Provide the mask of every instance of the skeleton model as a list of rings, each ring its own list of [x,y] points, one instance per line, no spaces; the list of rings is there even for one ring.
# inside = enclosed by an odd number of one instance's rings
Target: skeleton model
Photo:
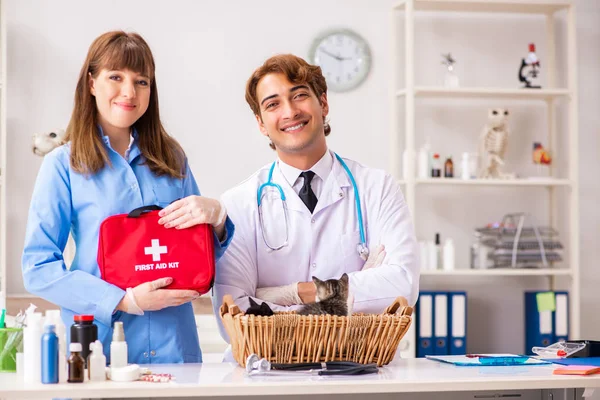
[[[57,147],[62,145],[65,135],[65,131],[61,129],[35,134],[33,136],[32,150],[34,154],[43,157]],[[67,268],[70,268],[75,254],[75,245],[72,237],[70,234],[67,243],[63,253],[63,257]]]
[[[514,178],[514,174],[506,174],[501,172],[501,168],[504,164],[504,157],[508,143],[509,132],[507,124],[509,112],[505,109],[491,109],[488,114],[489,120],[484,129],[479,140],[479,158],[481,162],[478,177],[481,178],[496,178],[507,179]]]

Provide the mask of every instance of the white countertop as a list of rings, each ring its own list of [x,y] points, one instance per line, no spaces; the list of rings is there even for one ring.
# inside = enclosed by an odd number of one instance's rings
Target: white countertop
[[[170,373],[176,377],[175,381],[167,383],[134,382],[126,383],[108,381],[104,382],[86,382],[81,384],[27,385],[17,379],[15,374],[0,373],[0,398],[21,399],[47,397],[59,398],[170,397],[180,397],[319,394],[436,392],[496,390],[556,389],[561,388],[600,388],[600,375],[584,376],[559,376],[551,374],[555,366],[550,365],[503,367],[458,367],[425,359],[405,359],[395,361],[375,375],[324,377],[303,375],[299,374],[282,377],[248,377],[244,369],[232,363],[181,364],[149,366],[153,373]]]

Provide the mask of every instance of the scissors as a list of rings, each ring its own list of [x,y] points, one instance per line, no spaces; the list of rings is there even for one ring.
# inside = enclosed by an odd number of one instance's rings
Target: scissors
[[[316,362],[312,363],[297,363],[289,364],[271,363],[264,358],[260,359],[256,354],[252,354],[247,358],[246,365],[246,371],[250,377],[259,375],[266,376],[290,376],[290,373],[299,372],[310,375],[328,376],[343,375],[363,375],[367,374],[378,373],[378,369],[377,364],[373,363],[369,364],[362,364],[354,362],[342,361],[333,361],[320,363]]]

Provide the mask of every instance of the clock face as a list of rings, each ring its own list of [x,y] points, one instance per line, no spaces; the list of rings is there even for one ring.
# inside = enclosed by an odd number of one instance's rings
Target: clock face
[[[328,88],[334,91],[339,92],[347,91],[356,87],[364,81],[368,74],[371,64],[371,56],[368,44],[358,35],[352,31],[344,30],[329,32],[316,39],[309,54],[311,63],[320,66],[326,79]]]

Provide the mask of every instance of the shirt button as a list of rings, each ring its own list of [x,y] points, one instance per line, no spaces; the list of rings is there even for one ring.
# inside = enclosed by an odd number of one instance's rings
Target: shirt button
[[[148,358],[148,352],[144,352],[143,354],[145,358]]]
[[[314,223],[316,222],[315,219],[311,219],[311,223],[315,224]]]
[[[154,357],[156,354],[156,353],[153,349],[150,353],[150,355]]]
[[[138,185],[136,184],[132,184],[131,187],[132,190],[136,190],[138,187]]]
[[[313,269],[316,268],[316,263],[313,263],[312,266]]]
[[[343,192],[339,192],[339,196],[340,198],[343,197]]]

